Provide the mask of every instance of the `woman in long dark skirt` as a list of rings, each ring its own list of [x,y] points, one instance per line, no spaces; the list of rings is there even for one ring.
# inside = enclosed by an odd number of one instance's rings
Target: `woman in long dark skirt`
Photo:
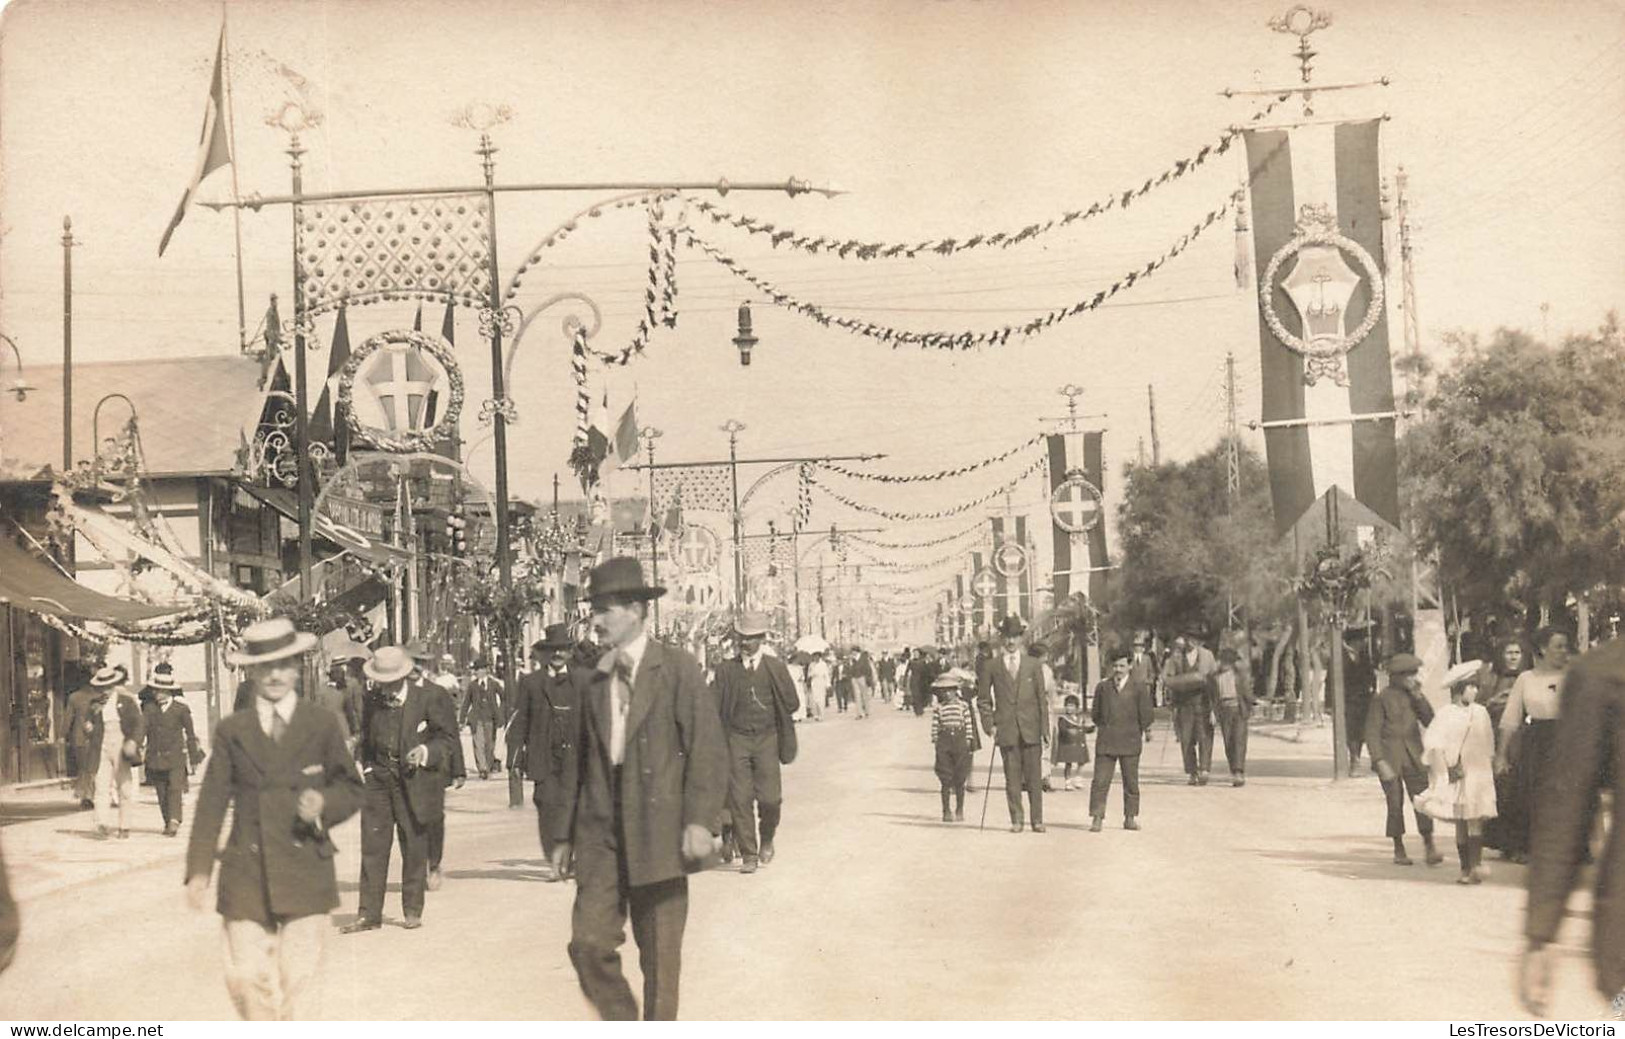
[[[1480,696],[1479,701],[1488,711],[1496,738],[1496,748],[1498,753],[1506,741],[1499,729],[1513,687],[1518,677],[1527,668],[1527,656],[1520,641],[1513,636],[1498,640],[1479,680]],[[1504,857],[1512,856],[1506,838],[1506,816],[1502,814],[1485,822],[1483,838],[1485,847],[1502,851]],[[1495,774],[1496,801],[1503,814],[1515,799],[1514,780],[1510,770]]]
[[[1497,755],[1497,773],[1512,772],[1514,784],[1512,810],[1507,816],[1503,835],[1505,855],[1514,862],[1527,861],[1538,793],[1550,771],[1555,747],[1556,723],[1559,713],[1561,684],[1570,653],[1570,638],[1562,629],[1542,628],[1535,636],[1536,665],[1516,678],[1498,728],[1502,738]]]

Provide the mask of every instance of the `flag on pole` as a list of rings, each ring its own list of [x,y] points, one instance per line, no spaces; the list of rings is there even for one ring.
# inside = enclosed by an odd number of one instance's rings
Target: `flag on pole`
[[[1382,199],[1379,171],[1379,120],[1247,132],[1254,262],[1258,265],[1263,421],[1298,423],[1264,430],[1277,534],[1285,532],[1332,487],[1339,487],[1389,523],[1398,524],[1397,452],[1394,419],[1351,421],[1351,416],[1395,410],[1383,286],[1385,276]]]
[[[614,443],[617,462],[622,465],[634,459],[637,453],[640,441],[640,432],[635,412],[636,400],[634,399],[627,407],[618,421],[615,430]]]
[[[309,438],[311,442],[333,442],[335,458],[340,465],[344,464],[348,448],[348,425],[337,412],[340,375],[350,355],[350,349],[347,325],[347,307],[341,305],[335,322],[326,380],[321,389],[309,426]]]
[[[181,222],[202,180],[215,170],[232,163],[231,146],[226,124],[223,70],[225,27],[222,23],[209,93],[206,104],[196,163],[191,179],[174,214],[162,235],[158,249],[159,257],[163,255],[173,234]]]
[[[661,524],[662,529],[675,535],[680,535],[683,529],[682,496],[682,487],[679,483],[675,488],[672,498],[666,510],[664,518]]]

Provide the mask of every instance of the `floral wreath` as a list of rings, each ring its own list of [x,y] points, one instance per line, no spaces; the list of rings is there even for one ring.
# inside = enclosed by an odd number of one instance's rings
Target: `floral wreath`
[[[391,330],[372,336],[353,352],[341,372],[338,401],[350,431],[383,451],[401,453],[435,450],[445,438],[444,429],[456,430],[464,398],[464,378],[449,346],[442,338],[411,330]],[[440,364],[449,381],[448,403],[434,425],[420,430],[395,433],[361,424],[352,406],[355,379],[362,365],[382,348],[403,345],[428,352]]]
[[[1370,253],[1357,242],[1338,232],[1326,207],[1305,204],[1295,236],[1273,255],[1259,284],[1259,297],[1264,319],[1271,332],[1283,345],[1305,357],[1323,359],[1341,357],[1366,338],[1384,314],[1384,286],[1382,274]],[[1353,256],[1362,268],[1371,287],[1371,295],[1363,321],[1352,331],[1341,337],[1318,337],[1306,340],[1289,332],[1282,323],[1274,307],[1273,296],[1280,267],[1289,256],[1297,254],[1308,245],[1327,245]]]

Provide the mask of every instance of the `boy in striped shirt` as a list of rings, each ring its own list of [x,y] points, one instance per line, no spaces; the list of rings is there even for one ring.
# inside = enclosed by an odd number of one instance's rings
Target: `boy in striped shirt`
[[[935,750],[935,772],[941,785],[941,801],[944,822],[962,821],[966,784],[970,774],[974,750],[977,743],[974,714],[961,695],[959,680],[945,672],[933,682],[932,687],[939,699],[932,712],[931,737]]]

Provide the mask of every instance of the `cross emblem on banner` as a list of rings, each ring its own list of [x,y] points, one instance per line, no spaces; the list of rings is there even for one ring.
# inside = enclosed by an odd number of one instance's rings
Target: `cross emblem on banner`
[[[366,379],[382,407],[387,429],[391,431],[408,431],[418,429],[423,422],[426,401],[439,379],[414,349],[389,349],[384,353],[385,363],[376,365]]]
[[[1100,493],[1090,482],[1080,476],[1067,479],[1053,493],[1050,508],[1053,521],[1061,530],[1075,534],[1085,533],[1097,525],[1100,519],[1101,505]]]
[[[687,573],[697,573],[712,570],[716,567],[719,551],[719,543],[716,535],[708,529],[700,526],[689,526],[673,546],[671,553],[675,562]]]
[[[972,591],[979,597],[986,599],[994,596],[997,591],[997,584],[996,579],[990,571],[985,568],[975,575],[971,584]]]

